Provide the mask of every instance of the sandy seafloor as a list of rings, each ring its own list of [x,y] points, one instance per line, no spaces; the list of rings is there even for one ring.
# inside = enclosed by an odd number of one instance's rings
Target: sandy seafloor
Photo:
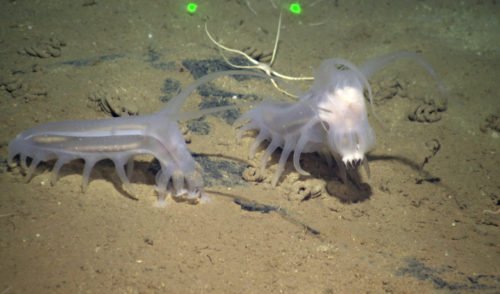
[[[41,165],[32,180],[27,184],[19,167],[7,167],[8,142],[23,130],[44,122],[74,119],[93,119],[110,117],[90,100],[107,101],[116,109],[145,114],[161,109],[164,100],[173,95],[177,85],[185,86],[194,80],[188,64],[199,70],[205,63],[221,69],[225,63],[203,30],[206,21],[213,36],[229,47],[241,49],[249,45],[264,51],[272,50],[279,12],[269,1],[249,1],[253,13],[244,1],[200,1],[199,12],[189,16],[183,9],[184,1],[3,1],[0,16],[0,133],[0,293],[361,293],[500,292],[499,212],[500,204],[500,96],[500,40],[499,7],[497,1],[303,1],[303,15],[284,13],[279,51],[273,68],[280,73],[308,77],[324,58],[341,57],[358,64],[376,56],[399,50],[419,51],[430,62],[448,89],[448,108],[433,112],[441,98],[432,78],[414,62],[401,61],[375,75],[371,82],[375,95],[375,110],[381,122],[369,115],[377,136],[377,146],[368,156],[372,175],[369,179],[361,169],[364,194],[341,185],[336,167],[328,167],[322,158],[314,154],[304,155],[301,163],[313,176],[299,177],[290,162],[277,188],[269,183],[275,168],[279,150],[268,165],[263,183],[242,181],[242,171],[249,165],[258,164],[262,149],[254,160],[247,159],[252,135],[236,143],[234,128],[222,117],[210,116],[187,124],[191,139],[189,147],[203,167],[210,202],[196,205],[171,201],[166,208],[155,208],[154,176],[150,167],[151,158],[138,158],[131,188],[124,191],[111,162],[103,162],[93,169],[89,189],[81,193],[82,162],[74,162],[64,167],[56,185],[49,185],[51,163]],[[215,90],[294,102],[260,78],[239,82],[227,76],[214,82],[211,94],[192,94],[186,104],[186,109],[198,109],[200,102],[219,103]],[[233,201],[235,196],[280,209],[266,213],[245,210]],[[408,116],[419,106],[428,111],[433,122],[409,121]],[[310,82],[295,82],[294,87],[306,89]],[[307,196],[316,186],[321,191]]]

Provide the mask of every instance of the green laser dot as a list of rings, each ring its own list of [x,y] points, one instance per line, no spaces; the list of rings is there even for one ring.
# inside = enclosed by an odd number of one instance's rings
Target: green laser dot
[[[194,14],[197,10],[198,5],[196,3],[192,2],[191,2],[187,4],[186,9],[189,14]]]
[[[302,9],[300,3],[296,2],[292,3],[291,3],[289,7],[289,11],[294,14],[298,15],[302,13]]]

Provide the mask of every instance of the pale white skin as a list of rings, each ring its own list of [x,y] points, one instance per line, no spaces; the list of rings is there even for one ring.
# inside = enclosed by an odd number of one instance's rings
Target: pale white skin
[[[264,169],[271,154],[279,147],[283,149],[272,184],[276,185],[283,171],[287,160],[293,150],[293,160],[295,168],[300,174],[309,174],[300,167],[299,159],[302,153],[318,152],[334,158],[345,175],[345,167],[357,166],[364,161],[364,155],[375,145],[375,136],[368,121],[365,100],[363,94],[366,82],[363,76],[351,69],[339,70],[337,65],[352,66],[347,61],[334,59],[324,61],[315,74],[315,82],[309,91],[300,97],[298,103],[281,103],[263,102],[242,116],[239,121],[249,121],[240,130],[240,136],[247,130],[258,130],[259,134],[251,148],[250,155],[253,156],[258,146],[265,140],[270,142],[261,161],[261,169]]]
[[[375,145],[375,135],[369,122],[364,94],[366,90],[370,103],[373,100],[368,78],[386,65],[403,58],[409,58],[415,60],[435,78],[442,91],[442,87],[431,66],[416,53],[408,52],[396,52],[370,60],[359,68],[345,59],[329,59],[324,61],[316,71],[313,85],[309,91],[301,95],[298,102],[290,103],[264,101],[240,117],[236,124],[242,124],[238,134],[239,138],[248,130],[257,130],[258,134],[250,149],[250,157],[254,156],[258,147],[265,141],[270,141],[261,160],[261,170],[265,169],[268,160],[278,147],[282,148],[280,159],[272,181],[273,186],[277,184],[290,154],[293,152],[293,163],[297,172],[304,175],[309,174],[301,168],[299,160],[302,153],[318,152],[326,156],[327,160],[334,158],[340,170],[340,175],[346,183],[346,171],[357,167],[362,164],[369,173],[366,155]]]
[[[154,114],[145,116],[102,120],[52,122],[24,131],[9,143],[9,163],[13,164],[14,157],[19,156],[22,167],[27,169],[28,178],[32,175],[39,163],[45,161],[56,160],[53,170],[54,180],[62,166],[72,160],[80,158],[85,160],[82,187],[87,187],[91,170],[98,161],[108,158],[114,161],[118,175],[124,184],[128,184],[133,165],[133,156],[139,154],[149,154],[157,158],[162,166],[156,177],[157,190],[159,194],[159,205],[164,205],[167,194],[189,200],[203,200],[203,179],[178,129],[177,121],[195,118],[207,114],[234,108],[234,105],[181,113],[181,108],[187,97],[199,86],[220,76],[233,75],[268,76],[248,71],[227,71],[208,74],[194,82],[178,95],[168,102],[164,109]],[[283,149],[273,182],[276,186],[290,153],[294,151],[293,162],[297,172],[307,174],[299,165],[300,153],[317,152],[333,156],[341,169],[366,163],[365,154],[374,146],[375,137],[368,121],[365,102],[362,93],[367,90],[371,100],[371,92],[367,79],[374,73],[387,64],[401,58],[413,58],[437,80],[434,71],[419,55],[409,52],[398,52],[367,61],[359,70],[348,61],[337,59],[326,60],[318,69],[313,87],[295,103],[263,102],[242,116],[239,121],[249,121],[240,130],[240,136],[247,130],[258,130],[259,134],[251,148],[251,154],[255,154],[258,146],[265,140],[270,142],[262,159],[262,168],[264,168],[268,158],[279,146]],[[338,64],[349,70],[338,70]],[[28,157],[32,161],[28,167]]]
[[[345,87],[336,89],[331,93],[327,94],[328,98],[322,101],[318,104],[318,108],[324,110],[319,112],[319,119],[331,128],[328,131],[328,143],[332,152],[341,156],[343,163],[347,166],[351,165],[354,166],[364,161],[365,153],[369,151],[375,144],[375,137],[367,118],[367,111],[363,93],[358,88],[347,86]]]
[[[156,177],[156,189],[158,193],[158,206],[165,206],[166,196],[170,196],[192,202],[206,201],[206,196],[203,191],[203,181],[201,172],[189,151],[176,121],[196,118],[206,114],[234,108],[234,106],[225,106],[188,112],[180,112],[181,108],[186,98],[199,86],[221,76],[241,74],[241,71],[225,71],[207,75],[194,82],[178,95],[170,100],[162,110],[154,114],[148,115],[96,120],[86,120],[51,122],[34,127],[19,134],[9,144],[9,163],[13,165],[14,158],[18,156],[22,167],[27,171],[27,177],[31,178],[40,162],[56,160],[52,172],[52,182],[56,181],[61,167],[71,161],[77,159],[81,159],[85,161],[82,180],[82,190],[86,189],[90,179],[90,174],[96,163],[104,159],[113,160],[118,176],[126,187],[129,183],[134,164],[134,156],[141,154],[147,154],[154,157],[159,161],[161,168]],[[261,76],[260,74],[247,72],[243,74]]]

